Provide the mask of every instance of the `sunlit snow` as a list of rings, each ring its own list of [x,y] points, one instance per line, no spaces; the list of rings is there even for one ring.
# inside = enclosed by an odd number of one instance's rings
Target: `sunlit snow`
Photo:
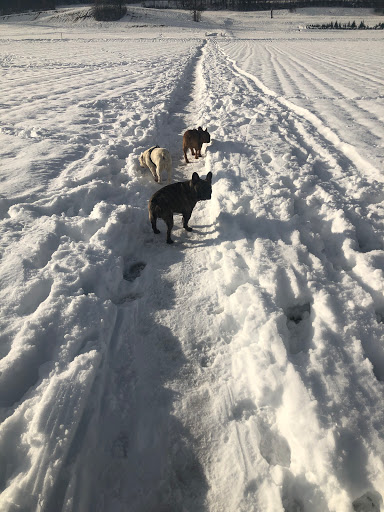
[[[384,148],[384,31],[306,31],[307,23],[362,20],[371,27],[383,19],[369,10],[312,9],[253,13],[203,12],[201,23],[194,23],[188,11],[156,10],[133,6],[119,23],[99,23],[86,16],[89,7],[68,8],[53,12],[0,18],[0,250],[0,511],[6,512],[377,512],[383,509],[384,487]],[[183,230],[181,216],[175,216],[172,247],[165,243],[165,224],[159,221],[160,236],[152,233],[147,210],[148,199],[159,187],[148,170],[138,166],[140,152],[156,144],[172,152],[174,181],[190,180],[193,172],[213,174],[213,199],[196,204],[190,222],[193,232]],[[187,128],[207,127],[212,143],[203,146],[203,158],[184,164],[181,137]]]

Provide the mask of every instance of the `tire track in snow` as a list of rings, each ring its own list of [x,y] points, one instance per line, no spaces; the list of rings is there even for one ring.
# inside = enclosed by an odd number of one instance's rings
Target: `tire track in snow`
[[[313,169],[318,177],[325,182],[320,185],[324,190],[330,202],[329,193],[333,198],[337,212],[336,216],[332,214],[334,221],[323,222],[324,215],[319,213],[317,219],[312,209],[305,212],[301,207],[302,201],[295,201],[295,211],[311,221],[311,232],[317,233],[322,237],[326,237],[328,244],[325,242],[321,251],[325,253],[333,266],[337,269],[343,269],[358,286],[372,297],[376,314],[379,318],[383,306],[381,285],[374,286],[371,277],[377,270],[374,265],[366,279],[362,276],[358,264],[364,257],[361,253],[384,250],[380,239],[382,230],[378,224],[376,233],[365,219],[371,215],[365,205],[366,194],[360,194],[356,192],[357,200],[346,204],[345,197],[349,196],[346,185],[350,188],[350,183],[331,180],[331,168],[334,179],[335,170],[344,179],[345,171],[338,162],[343,162],[339,158],[335,158],[328,153],[328,149],[323,144],[316,142],[313,136],[301,122],[297,121],[290,121],[285,133],[289,135],[288,142],[295,143],[304,148],[299,154],[303,155],[316,153],[328,163],[316,161]],[[363,343],[367,357],[371,360],[377,377],[381,380],[383,379],[383,356],[378,339]],[[378,190],[378,183],[373,182],[373,188],[367,180],[358,180],[358,186],[366,187],[373,196],[373,204],[377,195],[378,201],[382,200],[382,195]],[[334,225],[340,222],[344,223],[343,231],[350,231],[346,237],[338,235],[339,228]],[[327,250],[327,246],[332,239],[338,247],[337,252],[332,248],[333,253]],[[321,255],[317,251],[316,255],[321,259]],[[291,140],[294,133],[294,141]],[[350,173],[351,178],[354,173]],[[335,240],[339,237],[339,241]]]
[[[336,127],[341,126],[342,128],[346,125],[357,132],[356,138],[364,139],[368,146],[372,144],[371,138],[374,133],[376,145],[380,146],[382,137],[381,132],[381,121],[378,115],[373,115],[370,110],[366,110],[359,100],[361,97],[357,95],[355,91],[335,81],[324,75],[307,63],[304,65],[296,56],[288,55],[288,51],[273,47],[268,49],[269,53],[274,55],[273,60],[273,65],[281,70],[285,79],[281,80],[282,83],[294,83],[300,93],[296,94],[299,98],[303,91],[319,91],[315,94],[316,102],[321,102],[321,98],[335,98],[334,104],[337,114],[328,111],[319,116],[323,123],[332,124]],[[285,97],[290,97],[291,94],[285,90]]]
[[[249,298],[254,294],[254,286],[265,288],[264,295],[269,293],[276,303],[274,307],[263,298],[262,309],[273,312],[276,316],[271,315],[271,324],[277,326],[273,338],[283,337],[288,353],[288,360],[297,365],[296,370],[307,387],[304,395],[309,392],[308,403],[305,409],[308,414],[313,415],[313,426],[321,418],[329,418],[325,423],[322,419],[318,425],[319,430],[313,434],[319,444],[328,443],[323,435],[327,428],[338,423],[337,417],[349,416],[351,426],[357,420],[357,416],[341,405],[341,411],[333,407],[321,409],[316,413],[316,401],[311,404],[311,400],[319,398],[319,403],[327,403],[327,393],[335,399],[333,392],[327,387],[319,388],[315,380],[321,376],[321,371],[317,374],[316,365],[328,364],[315,359],[317,353],[324,355],[318,335],[323,328],[322,324],[328,315],[332,316],[331,312],[332,308],[324,307],[329,298],[324,302],[319,286],[321,282],[330,278],[336,282],[345,280],[344,270],[338,266],[333,254],[328,252],[325,259],[316,248],[316,239],[307,241],[308,255],[305,245],[301,247],[299,232],[306,224],[306,220],[302,225],[300,217],[303,212],[295,212],[295,208],[300,204],[300,197],[310,197],[314,189],[319,199],[323,196],[323,179],[327,176],[329,182],[331,175],[323,172],[327,167],[330,154],[335,154],[335,149],[309,126],[310,137],[308,133],[307,119],[297,118],[296,108],[292,111],[282,107],[280,100],[276,101],[248,81],[249,77],[236,67],[231,71],[243,80],[247,91],[243,96],[241,111],[235,107],[237,100],[233,90],[235,84],[241,89],[235,77],[229,78],[228,74],[223,73],[219,80],[210,77],[211,94],[207,103],[211,105],[212,125],[219,117],[221,122],[215,125],[220,127],[215,133],[220,133],[222,140],[229,139],[224,144],[214,140],[208,151],[209,164],[215,175],[214,168],[221,169],[219,176],[220,183],[216,185],[216,195],[221,204],[220,209],[232,213],[228,217],[222,210],[216,219],[217,230],[222,225],[226,230],[226,237],[233,237],[231,243],[226,243],[225,252],[219,246],[212,250],[212,260],[221,262],[212,268],[218,272],[224,267],[229,277],[227,293],[231,300],[225,299],[225,292],[221,302],[227,302],[225,326],[233,325],[232,345],[238,344],[247,346],[247,333],[236,335],[236,326],[244,325],[244,320],[239,322],[239,314],[244,306],[253,303]],[[259,279],[250,279],[243,265],[239,268],[239,253],[236,248],[242,238],[244,228],[250,222],[247,218],[253,209],[256,218],[261,215],[253,208],[248,211],[240,198],[252,199],[251,193],[245,192],[252,177],[261,195],[269,202],[268,191],[273,184],[268,184],[268,176],[274,180],[277,173],[280,183],[276,182],[276,192],[291,199],[292,210],[280,209],[280,214],[296,217],[292,221],[292,240],[286,240],[284,230],[277,231],[283,238],[280,244],[271,229],[266,237],[273,243],[267,244],[257,240],[260,253],[266,252],[258,266],[264,271],[255,272]],[[290,470],[283,472],[283,490],[281,498],[288,509],[297,505],[305,487],[310,494],[317,510],[326,510],[325,500],[330,489],[340,486],[339,507],[350,507],[344,502],[342,489],[347,475],[340,465],[340,480],[338,484],[327,480],[327,467],[336,464],[337,457],[326,460],[321,453],[315,456],[324,468],[320,470],[320,465],[315,472],[320,480],[312,489],[308,482],[299,484],[297,479],[292,475],[297,474],[298,452],[299,447],[296,443],[292,434],[296,427],[292,424],[289,430],[278,418],[284,408],[277,407],[274,420],[284,432],[291,452],[291,463]],[[379,392],[377,383],[369,377],[370,371],[364,363],[364,353],[360,351],[353,360],[350,379],[358,383],[361,374],[362,382],[368,378],[367,388],[363,383],[361,387],[363,394]],[[347,190],[347,185],[340,176],[325,185],[331,207],[328,213],[336,212],[343,206],[342,197],[342,189]],[[334,348],[330,350],[335,360],[340,359],[347,361],[351,359],[348,349],[343,346],[342,336],[340,333]],[[352,325],[353,336],[364,342],[365,336],[360,332],[352,318],[356,314],[356,310],[349,311],[346,307],[343,325]],[[316,220],[314,215],[308,231],[318,222],[318,234],[325,247],[328,236],[332,234],[332,230],[323,231],[324,220],[322,215]],[[216,52],[210,51],[210,68],[213,77],[215,69],[226,70],[231,67],[224,64],[217,56]],[[264,232],[260,230],[261,225],[255,221],[244,230],[248,243],[254,241],[254,237]],[[285,154],[290,154],[291,161],[286,160],[279,173],[275,155],[271,149],[275,148],[277,154],[285,147]],[[264,146],[253,150],[257,160],[258,154],[261,160],[256,163],[249,158],[251,148],[241,143],[242,139],[249,142],[258,141]],[[380,326],[375,327],[375,322],[370,333],[370,342],[374,342],[379,352]],[[335,449],[337,454],[341,453],[339,449],[350,435],[350,430],[339,431],[340,439],[344,439],[333,448],[329,447],[326,451]],[[225,98],[225,93],[215,88],[215,82],[231,84],[227,88],[231,89],[229,97]],[[256,404],[250,408],[259,412],[259,401],[244,397],[239,403]],[[249,371],[248,365],[245,361],[239,364],[240,372],[236,374],[238,379]],[[253,481],[246,487],[252,491],[261,500],[262,492],[255,492],[259,485]],[[371,454],[379,449],[374,435],[369,439]],[[255,376],[249,377],[248,392],[255,393]],[[353,290],[354,286],[352,279],[350,290],[351,296],[356,305],[361,300]],[[220,499],[220,487],[217,480],[213,486],[217,493],[210,503]],[[286,411],[294,405],[287,402],[289,394],[283,394]],[[220,288],[225,289],[226,274],[220,276]],[[355,448],[363,452],[362,441],[355,439]],[[368,415],[364,415],[366,425],[377,422]],[[237,190],[237,180],[235,176],[242,176],[241,190]],[[248,117],[248,109],[251,104],[256,115]],[[241,118],[249,121],[248,127],[244,131]],[[248,260],[248,269],[254,269],[256,263]],[[282,267],[280,276],[274,268],[275,264]],[[217,440],[216,453],[220,453],[220,442]],[[262,140],[264,133],[269,133],[268,141]],[[296,412],[298,422],[301,415],[299,407]],[[287,373],[291,373],[291,365],[287,362]],[[236,492],[232,496],[233,500],[240,499]],[[300,346],[301,338],[309,344]],[[343,393],[348,396],[348,387],[344,387]],[[279,309],[284,311],[284,316],[278,316]],[[364,470],[361,473],[362,482],[365,482]],[[226,113],[220,112],[221,106],[226,108]],[[313,208],[312,204],[306,211],[307,215]],[[234,354],[233,361],[242,359]],[[375,410],[377,421],[381,413]],[[348,403],[353,403],[353,397],[349,396]],[[306,436],[301,433],[301,444]],[[375,361],[380,360],[380,356],[371,359]],[[340,235],[344,240],[348,233]],[[233,309],[228,306],[228,302],[233,304]],[[265,146],[269,146],[268,151],[263,150]],[[282,324],[285,315],[286,326]],[[230,309],[233,316],[228,318]],[[279,212],[274,207],[274,215]],[[237,152],[241,154],[240,159],[235,153]],[[249,314],[254,321],[255,315]],[[231,182],[235,188],[231,191]],[[281,246],[277,250],[276,242]],[[372,314],[374,323],[374,312],[372,307]],[[239,384],[233,388],[242,388]],[[245,419],[250,419],[247,412]],[[237,500],[237,507],[242,508]],[[228,172],[233,174],[232,180]],[[244,255],[244,247],[240,254]],[[255,456],[252,461],[256,465]],[[220,331],[225,333],[223,326]],[[329,501],[328,506],[334,507]],[[364,184],[369,189],[368,182]],[[252,248],[247,251],[252,254]],[[344,464],[350,464],[345,459]],[[231,499],[226,494],[225,499]],[[335,243],[331,240],[330,246]],[[348,275],[346,281],[352,276]],[[326,369],[325,374],[330,375]],[[230,118],[230,124],[226,123]],[[228,257],[232,253],[232,259]],[[299,394],[303,395],[303,389]],[[244,296],[243,301],[239,298]],[[296,192],[298,186],[300,191]],[[335,284],[335,294],[337,289]],[[248,348],[249,352],[254,352]],[[246,428],[243,423],[242,428]]]
[[[318,55],[302,48],[300,52],[313,60],[313,61],[324,65],[325,71],[329,72],[330,63],[332,63],[332,68],[342,73],[343,76],[348,80],[350,80],[351,76],[355,79],[361,81],[362,86],[366,87],[367,79],[372,82],[372,89],[375,90],[379,86],[384,86],[384,81],[374,74],[370,72],[367,73],[367,69],[360,66],[356,62],[355,56],[353,53],[347,57],[336,55],[322,54]],[[376,59],[370,59],[369,64],[370,69],[374,68],[379,69]],[[366,52],[363,56],[359,58],[366,62],[367,58]],[[354,62],[354,66],[351,66],[351,62]]]
[[[227,50],[244,68],[255,76],[261,71],[264,83],[269,85],[269,91],[273,88],[273,94],[287,100],[293,94],[291,102],[305,107],[306,111],[311,111],[328,126],[333,126],[332,132],[345,134],[344,125],[338,118],[345,118],[351,129],[347,136],[350,143],[345,149],[357,142],[365,156],[365,160],[373,161],[373,167],[380,167],[381,147],[382,134],[380,128],[380,107],[373,113],[372,108],[373,104],[372,99],[378,97],[378,89],[367,80],[364,89],[359,83],[348,81],[341,75],[333,73],[332,62],[331,58],[325,71],[316,67],[312,55],[306,55],[298,46],[298,52],[302,57],[299,61],[295,51],[297,47],[294,41],[284,46],[277,43],[265,45],[253,43],[258,52],[251,58],[251,42],[242,43],[231,43],[223,45]],[[298,67],[298,72],[293,76],[295,89],[297,84],[301,85],[296,93],[290,90],[292,86],[291,81],[284,80],[283,76],[277,77],[275,67],[285,66],[286,61]],[[336,99],[332,100],[333,108],[329,109],[329,99],[335,96],[328,93],[330,85],[338,91]],[[318,43],[312,47],[314,55],[319,52]],[[274,57],[272,65],[269,58],[265,57],[272,51]],[[243,56],[240,50],[247,47],[247,54]],[[313,94],[315,90],[321,85],[320,94]],[[356,45],[351,45],[351,53],[356,52]],[[339,93],[343,91],[348,94],[347,98]],[[368,54],[372,58],[373,49]],[[332,144],[336,144],[336,140],[331,140]],[[306,82],[309,78],[311,85]],[[374,149],[372,158],[372,145]],[[365,173],[363,164],[361,168]],[[360,57],[355,57],[358,62]],[[381,56],[377,55],[378,61]]]
[[[228,302],[236,293],[242,278],[245,298],[248,290],[252,295],[253,286],[248,287],[249,279],[248,270],[254,268],[252,261],[244,261],[243,252],[237,250],[236,238],[225,243],[221,252],[221,238],[231,240],[231,233],[221,235],[214,243],[208,238],[198,252],[189,249],[185,256],[184,269],[193,269],[200,260],[199,272],[190,279],[184,276],[181,268],[178,272],[177,283],[188,283],[187,289],[182,285],[178,285],[185,296],[200,297],[199,303],[192,302],[191,308],[198,316],[198,323],[193,321],[186,331],[183,348],[191,367],[190,373],[180,384],[182,392],[175,414],[191,426],[199,459],[207,471],[207,477],[212,489],[208,496],[208,510],[248,510],[252,501],[262,506],[268,497],[275,505],[289,502],[297,492],[291,490],[293,479],[287,469],[282,494],[269,471],[275,465],[290,466],[290,449],[286,440],[273,425],[277,422],[273,410],[254,405],[254,401],[235,392],[236,386],[232,381],[232,365],[242,366],[234,348],[241,320],[235,312],[237,308],[246,317],[243,307],[228,307]],[[205,101],[205,109],[211,118],[209,128],[213,127],[221,135],[220,140],[215,139],[207,151],[206,169],[213,170],[215,180],[225,179],[225,164],[240,164],[241,169],[233,169],[235,175],[243,177],[245,189],[247,177],[243,172],[248,162],[247,151],[238,151],[239,159],[232,157],[238,146],[224,139],[225,121],[216,113],[221,109],[233,115],[233,110],[240,89],[232,84],[232,80],[226,81],[232,89],[231,100],[212,102],[211,89],[216,88],[222,90],[222,80],[213,80],[207,73],[207,68],[218,68],[210,50],[203,53],[203,76],[209,87],[201,92],[209,94]],[[230,384],[228,389],[231,400],[223,405],[220,389],[228,379]],[[208,275],[215,270],[220,273],[220,285]],[[244,207],[253,192],[250,188],[248,194],[240,195]],[[264,169],[272,160],[265,151],[262,160]],[[235,489],[228,485],[228,477],[239,482]],[[211,284],[211,289],[202,295],[207,279]],[[230,476],[226,470],[229,464],[234,468]],[[207,413],[213,410],[216,422],[212,424],[212,416]],[[218,162],[213,155],[220,153],[222,157]],[[196,370],[200,365],[201,369],[197,381]],[[223,440],[227,454],[222,453]],[[247,234],[254,229],[250,225]],[[213,162],[218,169],[212,169]],[[260,492],[261,483],[265,489]],[[247,122],[239,127],[247,127]],[[244,139],[248,138],[245,130]],[[199,420],[194,419],[199,413]]]
[[[353,163],[360,172],[377,180],[377,179],[380,174],[378,170],[360,156],[354,147],[349,144],[342,142],[336,134],[328,126],[324,125],[320,119],[314,114],[303,108],[296,105],[282,97],[278,97],[274,92],[262,84],[259,79],[247,72],[240,69],[232,59],[228,59],[232,63],[234,68],[237,72],[253,81],[256,85],[265,95],[275,99],[278,102],[284,107],[300,116],[313,125],[317,132],[342,154]]]
[[[350,204],[345,204],[346,190],[346,184],[344,179],[335,181],[335,175],[330,182],[330,165],[335,166],[337,169],[332,169],[333,173],[337,172],[342,177],[345,172],[338,163],[328,152],[321,143],[316,142],[313,133],[308,134],[308,131],[300,121],[294,120],[290,120],[286,125],[285,129],[280,129],[280,134],[292,145],[296,145],[302,148],[296,155],[303,165],[307,159],[307,155],[313,154],[324,159],[327,163],[321,163],[317,161],[313,167],[317,176],[322,180],[327,179],[320,185],[325,190],[327,195],[330,193],[336,201],[336,207],[339,212],[345,212],[346,222],[351,223],[356,232],[352,237],[352,245],[357,239],[358,245],[357,251],[368,252],[383,248],[380,242],[380,237],[371,232],[371,240],[366,247],[367,239],[363,240],[364,236],[363,231],[369,232],[369,227],[365,220],[369,212],[363,210],[365,205],[358,199]],[[336,267],[341,267],[347,272],[351,270],[347,255],[344,262],[333,260]],[[382,201],[382,195],[378,190],[374,182],[373,189],[370,193],[373,193],[373,205],[376,202],[375,195],[378,201]],[[370,184],[364,180],[359,180],[359,186],[364,186],[370,189]],[[295,202],[295,206],[299,208],[300,202]],[[360,278],[359,284],[365,285]],[[362,194],[362,199],[365,199],[365,194]],[[360,209],[360,215],[355,212]],[[331,232],[326,235],[331,238]],[[279,124],[282,124],[282,117]],[[315,226],[314,230],[319,231]],[[340,252],[344,252],[341,247]]]

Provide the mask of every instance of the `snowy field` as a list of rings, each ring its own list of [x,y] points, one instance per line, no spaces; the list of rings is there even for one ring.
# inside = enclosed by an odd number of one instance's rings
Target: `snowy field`
[[[84,16],[88,7],[0,18],[0,191],[1,235],[0,294],[0,508],[1,512],[373,512],[384,511],[384,31],[306,31],[307,23],[357,20],[372,26],[383,19],[367,10],[304,10],[269,13],[204,12],[202,22],[194,25],[188,12],[129,8],[127,17],[116,23],[97,23]],[[174,245],[165,244],[165,225],[159,220],[160,236],[152,232],[147,213],[148,198],[160,187],[138,162],[139,153],[156,143],[171,150],[175,182],[190,179],[193,172],[214,174],[212,200],[198,203],[191,217],[192,233],[182,230],[181,216],[175,216]],[[203,146],[203,157],[185,165],[182,156],[182,133],[200,125],[211,133],[211,144]]]

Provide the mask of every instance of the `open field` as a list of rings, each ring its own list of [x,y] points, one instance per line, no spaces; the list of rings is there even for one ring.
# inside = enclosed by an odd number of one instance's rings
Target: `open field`
[[[367,10],[304,10],[270,13],[206,12],[200,24],[190,21],[188,12],[129,7],[127,17],[116,23],[100,23],[78,17],[88,9],[83,7],[45,14],[0,18],[0,252],[0,511],[5,512],[380,512],[384,496],[384,174],[384,31],[305,31],[306,23],[364,19],[370,26],[383,19]],[[192,233],[183,230],[180,216],[175,216],[174,245],[165,244],[165,225],[159,220],[160,235],[152,234],[146,203],[159,186],[137,160],[142,151],[157,143],[172,153],[175,181],[189,180],[194,170],[202,176],[213,171],[213,199],[197,204],[190,222]],[[182,133],[199,125],[209,129],[212,143],[203,147],[203,157],[186,165],[182,157]]]

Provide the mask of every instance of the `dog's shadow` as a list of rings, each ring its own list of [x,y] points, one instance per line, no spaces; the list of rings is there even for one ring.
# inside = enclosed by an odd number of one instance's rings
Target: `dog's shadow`
[[[198,231],[206,228],[211,228],[213,227],[213,223],[209,224],[204,224],[196,225],[192,226],[193,232],[197,232],[202,234],[205,233],[212,233],[215,231]]]
[[[218,152],[234,154],[238,154],[249,153],[250,146],[247,144],[242,142],[230,140],[226,141],[212,140],[210,144],[205,148],[205,153],[214,153]]]
[[[191,226],[192,228],[192,232],[188,233],[181,228],[176,231],[174,238],[175,245],[176,245],[182,248],[202,247],[206,247],[214,245],[217,241],[217,236],[208,236],[218,233],[213,223],[210,224],[200,224]],[[197,234],[199,238],[194,238]]]

